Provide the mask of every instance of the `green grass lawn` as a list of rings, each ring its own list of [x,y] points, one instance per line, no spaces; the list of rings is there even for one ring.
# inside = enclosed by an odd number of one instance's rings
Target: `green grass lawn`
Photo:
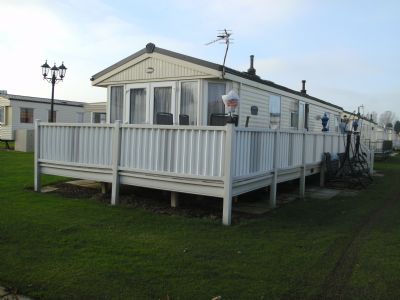
[[[333,282],[339,286],[338,290],[343,299],[395,299],[400,297],[400,196],[400,157],[376,165],[386,176],[376,178],[371,186],[354,197],[338,196],[329,200],[315,200],[295,201],[260,218],[245,220],[231,227],[221,226],[220,220],[215,220],[158,214],[141,209],[120,206],[114,207],[96,200],[82,199],[65,199],[55,194],[41,194],[33,192],[33,154],[0,150],[0,285],[14,287],[21,293],[37,299],[207,299],[220,295],[224,299],[307,299],[334,298],[338,296]],[[56,177],[42,176],[44,185],[61,179]]]

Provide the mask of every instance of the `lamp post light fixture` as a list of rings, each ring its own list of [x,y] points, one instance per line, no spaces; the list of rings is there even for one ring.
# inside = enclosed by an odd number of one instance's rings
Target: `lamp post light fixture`
[[[41,66],[42,70],[43,79],[47,80],[48,82],[52,84],[51,105],[50,115],[50,119],[49,122],[53,122],[54,120],[54,88],[55,84],[64,79],[67,68],[65,67],[63,61],[62,63],[58,68],[54,62],[54,66],[50,68],[46,59],[46,62]],[[52,77],[48,77],[49,74]],[[51,71],[51,74],[48,73]]]

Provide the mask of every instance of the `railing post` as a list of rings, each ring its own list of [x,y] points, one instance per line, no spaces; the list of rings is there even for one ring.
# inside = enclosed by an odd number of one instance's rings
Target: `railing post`
[[[120,142],[121,144],[120,135],[120,122],[118,119],[115,123],[114,127],[113,142],[112,163],[112,183],[111,200],[111,204],[114,205],[118,204],[119,198],[119,178],[118,169],[120,157],[120,146],[121,148]]]
[[[269,200],[271,209],[276,207],[277,182],[278,176],[278,164],[277,160],[278,156],[280,139],[280,133],[278,130],[275,132],[274,143],[273,164],[273,175],[270,190],[270,200]]]
[[[232,205],[232,190],[234,170],[235,152],[235,131],[234,124],[228,123],[226,126],[226,138],[225,155],[224,178],[224,186],[223,209],[223,215],[222,219],[223,225],[231,225]]]
[[[37,193],[41,191],[41,184],[40,167],[39,163],[40,153],[40,131],[39,133],[40,120],[36,118],[35,122],[34,129],[34,189]]]
[[[323,134],[323,151],[322,160],[320,166],[320,187],[324,187],[325,185],[325,179],[326,165],[325,158],[326,144],[325,146],[326,140],[326,136],[327,135]]]
[[[305,156],[306,148],[306,134],[304,131],[303,135],[302,154],[302,165],[300,173],[300,183],[299,190],[300,198],[304,198],[305,194],[305,190],[306,174],[306,154]]]
[[[372,177],[374,170],[374,150],[372,149],[370,149],[370,165],[369,172]]]

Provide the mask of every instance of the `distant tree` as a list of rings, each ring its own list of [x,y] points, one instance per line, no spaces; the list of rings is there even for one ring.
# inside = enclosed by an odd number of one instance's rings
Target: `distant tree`
[[[379,123],[380,125],[385,126],[389,124],[389,123],[393,124],[396,117],[395,113],[391,111],[386,111],[381,114],[380,113],[379,119]]]
[[[394,132],[395,130],[396,134],[399,134],[400,132],[400,122],[398,119],[395,123],[394,128]]]

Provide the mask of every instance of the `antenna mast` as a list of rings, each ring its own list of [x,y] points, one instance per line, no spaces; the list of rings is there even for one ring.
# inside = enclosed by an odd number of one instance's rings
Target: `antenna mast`
[[[205,44],[206,46],[212,44],[216,42],[221,41],[221,43],[225,43],[226,44],[226,48],[223,62],[222,69],[222,78],[224,78],[225,72],[225,65],[227,54],[229,49],[229,45],[233,39],[229,37],[232,35],[232,31],[230,30],[225,29],[223,30],[219,30],[219,32],[217,36],[217,39],[214,40]]]

